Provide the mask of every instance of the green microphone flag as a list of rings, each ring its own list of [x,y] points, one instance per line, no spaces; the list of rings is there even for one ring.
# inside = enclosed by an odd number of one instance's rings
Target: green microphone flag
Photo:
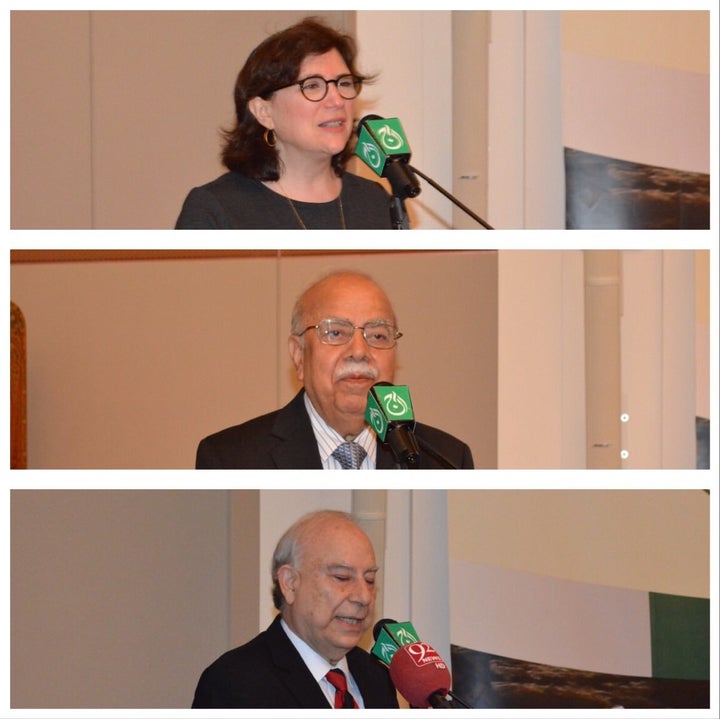
[[[406,159],[410,157],[411,150],[400,121],[396,118],[376,118],[363,120],[359,128],[358,140],[355,152],[378,176],[383,177],[387,162],[400,157]]]
[[[385,441],[389,424],[393,422],[414,422],[413,409],[408,386],[400,385],[386,385],[376,384],[369,391],[365,417],[368,423],[376,433],[381,441]]]
[[[389,665],[394,655],[397,651],[399,647],[415,643],[420,641],[415,629],[410,622],[400,622],[398,623],[389,623],[385,624],[379,633],[371,650],[372,654],[385,664]]]

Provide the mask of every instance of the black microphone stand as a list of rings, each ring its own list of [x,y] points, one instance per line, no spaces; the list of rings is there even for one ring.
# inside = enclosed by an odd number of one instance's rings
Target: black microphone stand
[[[468,709],[473,708],[452,692],[448,691],[446,695],[439,693],[434,694],[429,697],[428,701],[432,708],[443,709],[453,709],[466,708]]]
[[[405,425],[401,423],[390,423],[387,430],[386,441],[391,446],[396,463],[403,469],[417,469],[420,453],[416,438],[413,431]]]
[[[420,437],[414,437],[421,449],[438,461],[446,469],[458,470],[460,468],[457,466],[448,459]]]
[[[409,220],[405,205],[405,198],[411,198],[417,196],[421,190],[420,184],[409,166],[405,160],[395,160],[387,163],[384,175],[391,185],[392,193],[390,212],[393,229],[409,229]]]
[[[393,229],[398,230],[405,230],[409,229],[409,220],[403,198],[396,195],[393,195],[391,199],[390,212]]]
[[[390,181],[393,192],[390,209],[391,221],[394,229],[409,229],[409,222],[404,201],[406,197],[416,197],[420,191],[418,184],[416,190],[409,192],[407,183],[402,179],[395,181],[394,176],[387,172],[387,177]],[[486,229],[493,230],[494,228],[460,201],[429,177],[413,166],[403,161],[402,165],[410,171],[426,180],[429,184]],[[400,162],[388,163],[388,170]]]
[[[456,205],[473,219],[487,229],[490,230],[495,229],[485,221],[429,177],[414,167],[408,164],[408,168],[414,173],[425,179],[428,183]]]
[[[435,459],[444,469],[459,470],[457,466],[423,439],[416,436],[414,432],[402,423],[390,423],[385,442],[390,446],[397,464],[403,469],[418,469],[421,450]]]

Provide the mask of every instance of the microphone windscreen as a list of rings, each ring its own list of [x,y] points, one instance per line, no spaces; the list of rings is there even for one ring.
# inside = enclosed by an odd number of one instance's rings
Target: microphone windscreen
[[[357,134],[359,135],[362,129],[369,121],[376,120],[380,120],[385,119],[380,116],[376,114],[367,114],[361,118],[357,125]]]
[[[411,706],[421,708],[426,708],[430,706],[430,697],[437,694],[445,697],[451,689],[451,677],[447,666],[443,660],[432,647],[422,642],[418,642],[400,647],[393,657],[389,667],[390,676],[395,687]]]
[[[377,640],[380,633],[385,626],[389,624],[396,624],[397,620],[387,618],[383,618],[377,622],[374,626],[373,631],[373,639]]]

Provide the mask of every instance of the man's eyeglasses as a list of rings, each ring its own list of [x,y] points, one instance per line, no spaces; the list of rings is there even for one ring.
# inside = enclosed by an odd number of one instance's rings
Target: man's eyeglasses
[[[347,344],[352,340],[355,330],[361,330],[366,343],[371,347],[381,349],[390,349],[395,346],[397,341],[403,335],[393,325],[385,321],[371,321],[362,326],[355,326],[348,320],[331,318],[322,320],[317,324],[308,326],[296,336],[301,336],[311,329],[316,329],[318,338],[322,343],[335,346]]]
[[[311,76],[277,89],[283,89],[297,84],[305,98],[313,102],[320,102],[326,97],[330,83],[335,85],[340,96],[344,99],[353,99],[358,96],[362,87],[362,78],[349,74],[345,74],[333,79],[327,80],[321,76],[317,75]]]

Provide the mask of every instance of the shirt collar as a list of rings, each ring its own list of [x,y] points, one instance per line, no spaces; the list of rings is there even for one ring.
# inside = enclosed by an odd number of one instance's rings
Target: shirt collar
[[[346,677],[350,674],[346,656],[345,656],[335,665],[330,664],[327,660],[314,651],[308,644],[292,631],[284,619],[281,619],[281,625],[290,640],[300,655],[316,681],[323,679],[329,670],[335,668],[339,668],[345,673]]]
[[[305,406],[308,413],[318,446],[323,468],[327,469],[338,468],[339,466],[331,455],[338,445],[346,440],[339,433],[327,424],[314,407],[306,391],[304,397]],[[360,469],[374,469],[376,465],[377,448],[376,433],[366,424],[364,428],[354,440],[366,450],[367,455]]]

